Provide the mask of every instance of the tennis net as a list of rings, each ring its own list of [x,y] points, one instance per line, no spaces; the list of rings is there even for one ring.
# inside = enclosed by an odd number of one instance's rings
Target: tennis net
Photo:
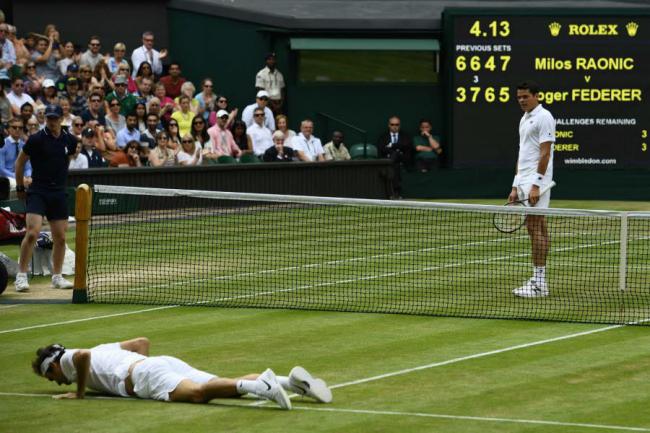
[[[527,208],[418,202],[306,197],[110,186],[94,186],[93,215],[90,226],[87,287],[89,302],[304,309],[493,318],[508,318],[606,323],[643,323],[650,315],[650,213]],[[544,216],[550,240],[545,269],[549,295],[537,298],[514,297],[512,290],[524,284],[533,274],[531,242],[525,226],[511,234],[498,232],[493,225],[494,213],[524,212],[529,218]]]

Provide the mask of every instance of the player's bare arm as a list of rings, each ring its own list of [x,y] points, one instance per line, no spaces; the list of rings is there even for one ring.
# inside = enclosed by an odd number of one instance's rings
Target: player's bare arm
[[[84,399],[87,380],[89,374],[90,368],[91,354],[90,350],[83,349],[76,352],[75,353],[72,358],[75,369],[77,373],[77,392],[71,392],[54,396],[55,399]]]
[[[540,173],[546,173],[547,167],[550,159],[552,142],[548,141],[540,144],[540,158],[538,163],[537,172]],[[534,206],[539,200],[540,194],[540,190],[539,185],[533,185],[529,194],[529,201],[530,205]]]
[[[145,356],[149,356],[150,342],[149,338],[143,337],[139,337],[134,339],[124,341],[119,343],[121,348],[125,350],[137,353]]]

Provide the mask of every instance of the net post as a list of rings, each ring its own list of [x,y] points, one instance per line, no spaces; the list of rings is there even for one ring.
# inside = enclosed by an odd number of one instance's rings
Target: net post
[[[620,230],[620,241],[619,264],[619,291],[625,291],[626,289],[627,256],[628,238],[628,213],[623,211],[621,215]]]
[[[75,273],[72,303],[88,303],[87,286],[88,243],[89,235],[89,222],[91,217],[92,199],[92,189],[86,184],[80,184],[76,190],[75,210],[76,228],[75,251]]]

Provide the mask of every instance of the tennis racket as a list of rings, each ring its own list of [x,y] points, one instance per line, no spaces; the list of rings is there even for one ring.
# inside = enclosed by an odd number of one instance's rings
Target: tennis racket
[[[512,233],[516,231],[524,225],[528,215],[524,212],[520,213],[516,212],[509,212],[507,213],[495,213],[493,216],[493,226],[499,231],[503,233]],[[523,208],[528,206],[528,197],[525,199],[507,203],[504,206],[519,207]],[[543,187],[540,191],[540,197],[557,184],[553,180],[551,183]]]

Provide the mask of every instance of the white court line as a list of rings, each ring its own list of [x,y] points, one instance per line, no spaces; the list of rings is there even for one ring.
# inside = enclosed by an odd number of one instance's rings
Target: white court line
[[[476,359],[517,350],[570,339],[620,328],[628,325],[612,325],[606,327],[598,328],[577,333],[568,334],[561,336],[521,344],[508,347],[455,358],[391,372],[366,378],[356,380],[333,385],[328,388],[332,389],[336,389],[375,381],[383,379],[407,374],[418,371],[449,365],[469,360]],[[257,406],[267,404],[266,400],[253,402],[248,405],[252,406]],[[293,394],[289,397],[295,397],[297,394]]]
[[[17,307],[23,304],[11,304],[9,305],[0,305],[0,309],[5,309]]]
[[[364,409],[326,408],[319,407],[297,406],[293,406],[293,410],[354,414],[394,416],[407,417],[460,420],[482,422],[508,423],[523,424],[544,425],[566,427],[573,427],[621,431],[650,432],[650,428],[598,424],[526,419],[491,417],[485,417],[458,415],[440,414],[413,412],[372,410]],[[9,397],[48,397],[52,398],[52,394],[19,393],[7,392],[0,392],[0,397],[4,396]],[[101,400],[105,399],[114,400],[134,400],[130,398],[105,396],[87,396],[86,399],[94,400],[96,399]],[[242,407],[245,405],[235,404],[220,404],[220,406],[229,407]]]
[[[164,306],[151,308],[140,310],[112,314],[100,316],[95,316],[81,319],[77,319],[66,321],[49,323],[5,330],[0,330],[0,334],[10,333],[23,331],[28,330],[48,327],[82,322],[101,319],[108,318],[117,317],[140,313],[174,308],[178,307],[178,305],[173,305],[169,306]]]

